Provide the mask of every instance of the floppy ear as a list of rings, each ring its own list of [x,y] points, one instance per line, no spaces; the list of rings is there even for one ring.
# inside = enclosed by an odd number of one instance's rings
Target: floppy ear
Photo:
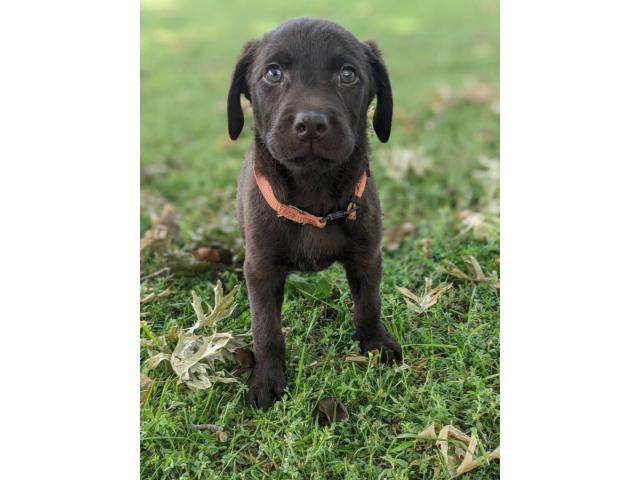
[[[377,96],[377,102],[373,120],[373,126],[376,133],[381,142],[387,142],[390,136],[393,108],[393,102],[391,86],[387,70],[382,58],[382,54],[376,43],[372,41],[366,41],[364,44],[371,67],[374,83],[374,89]]]
[[[256,41],[250,41],[245,45],[241,54],[237,61],[232,78],[227,101],[228,130],[231,140],[237,139],[243,128],[244,122],[244,115],[241,107],[240,96],[242,93],[251,102],[250,95],[246,77],[249,71],[258,42]]]

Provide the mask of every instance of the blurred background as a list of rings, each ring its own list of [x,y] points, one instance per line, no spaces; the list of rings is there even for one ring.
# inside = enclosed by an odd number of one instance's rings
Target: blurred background
[[[246,41],[259,37],[285,20],[297,16],[311,16],[333,20],[352,32],[361,40],[375,39],[381,48],[391,76],[395,107],[392,135],[389,144],[383,145],[372,138],[374,161],[381,166],[375,169],[385,197],[393,196],[394,202],[382,202],[394,224],[402,220],[394,205],[408,214],[428,215],[428,207],[474,201],[480,193],[469,181],[469,173],[476,167],[479,156],[498,157],[499,21],[498,1],[350,1],[330,0],[298,3],[287,1],[142,0],[141,39],[141,140],[142,184],[197,213],[201,202],[221,206],[211,193],[232,186],[252,135],[250,118],[238,142],[230,142],[226,125],[226,96],[234,61]],[[405,181],[418,188],[424,191],[408,191]],[[431,185],[424,184],[428,170]],[[397,189],[393,183],[400,179],[404,180]]]

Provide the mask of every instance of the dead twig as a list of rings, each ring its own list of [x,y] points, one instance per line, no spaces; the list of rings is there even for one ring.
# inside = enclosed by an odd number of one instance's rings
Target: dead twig
[[[140,278],[140,283],[149,280],[162,276],[167,275],[171,273],[171,268],[169,267],[165,267],[151,274],[144,276]]]

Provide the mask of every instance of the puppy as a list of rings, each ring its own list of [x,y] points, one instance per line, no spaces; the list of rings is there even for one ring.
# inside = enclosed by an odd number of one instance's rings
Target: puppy
[[[351,33],[332,22],[303,18],[288,21],[263,37],[246,44],[236,64],[228,96],[228,125],[230,137],[235,140],[243,130],[244,120],[240,99],[243,94],[251,103],[255,126],[254,141],[245,159],[238,182],[237,211],[239,227],[245,244],[244,274],[248,287],[256,363],[249,381],[248,401],[265,410],[282,396],[285,385],[285,343],[281,328],[281,310],[285,280],[290,270],[318,272],[338,261],[344,266],[354,302],[354,324],[363,352],[378,349],[385,363],[402,360],[401,349],[382,324],[379,288],[381,279],[381,214],[377,189],[369,168],[369,150],[367,111],[373,99],[378,98],[372,126],[381,142],[389,140],[392,118],[392,91],[387,71],[375,42],[359,42]]]

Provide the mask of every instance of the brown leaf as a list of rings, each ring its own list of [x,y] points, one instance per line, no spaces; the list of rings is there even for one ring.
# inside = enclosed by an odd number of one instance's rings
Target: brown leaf
[[[233,253],[229,250],[224,248],[201,246],[191,252],[196,259],[206,261],[214,265],[231,265],[233,260]]]
[[[234,375],[239,375],[245,373],[249,371],[253,368],[255,364],[255,360],[253,352],[247,347],[242,347],[244,348],[239,348],[234,351],[234,356],[239,365],[232,373]]]
[[[410,233],[415,230],[416,226],[410,222],[406,222],[400,226],[394,227],[388,231],[385,240],[385,249],[390,252],[397,250],[400,246],[405,237]]]
[[[360,355],[349,354],[341,356],[341,360],[344,362],[351,363],[355,363],[364,366],[368,366],[369,360],[367,357]]]
[[[192,426],[198,430],[206,430],[211,432],[215,434],[219,441],[224,442],[228,442],[228,433],[224,431],[223,427],[213,424],[200,424]]]
[[[355,363],[361,366],[367,367],[371,358],[371,366],[373,367],[377,366],[379,358],[379,350],[375,349],[369,352],[368,356],[356,354],[346,354],[341,357],[341,361],[348,363]]]
[[[140,373],[140,406],[143,407],[146,403],[150,393],[153,382],[151,378],[149,378],[145,373]]]
[[[326,417],[326,423],[330,423],[339,422],[345,421],[349,419],[349,414],[346,408],[342,403],[338,402],[335,397],[330,397],[322,399],[318,402],[318,410],[323,413]]]
[[[170,238],[178,235],[179,231],[179,226],[177,222],[177,210],[171,204],[166,203],[163,208],[162,212],[159,216],[151,214],[151,228],[145,234],[140,243],[140,251],[149,248],[156,250],[167,249]]]
[[[424,370],[427,365],[428,365],[429,360],[428,358],[424,358],[420,360],[411,365],[412,369],[420,371],[420,370]]]

